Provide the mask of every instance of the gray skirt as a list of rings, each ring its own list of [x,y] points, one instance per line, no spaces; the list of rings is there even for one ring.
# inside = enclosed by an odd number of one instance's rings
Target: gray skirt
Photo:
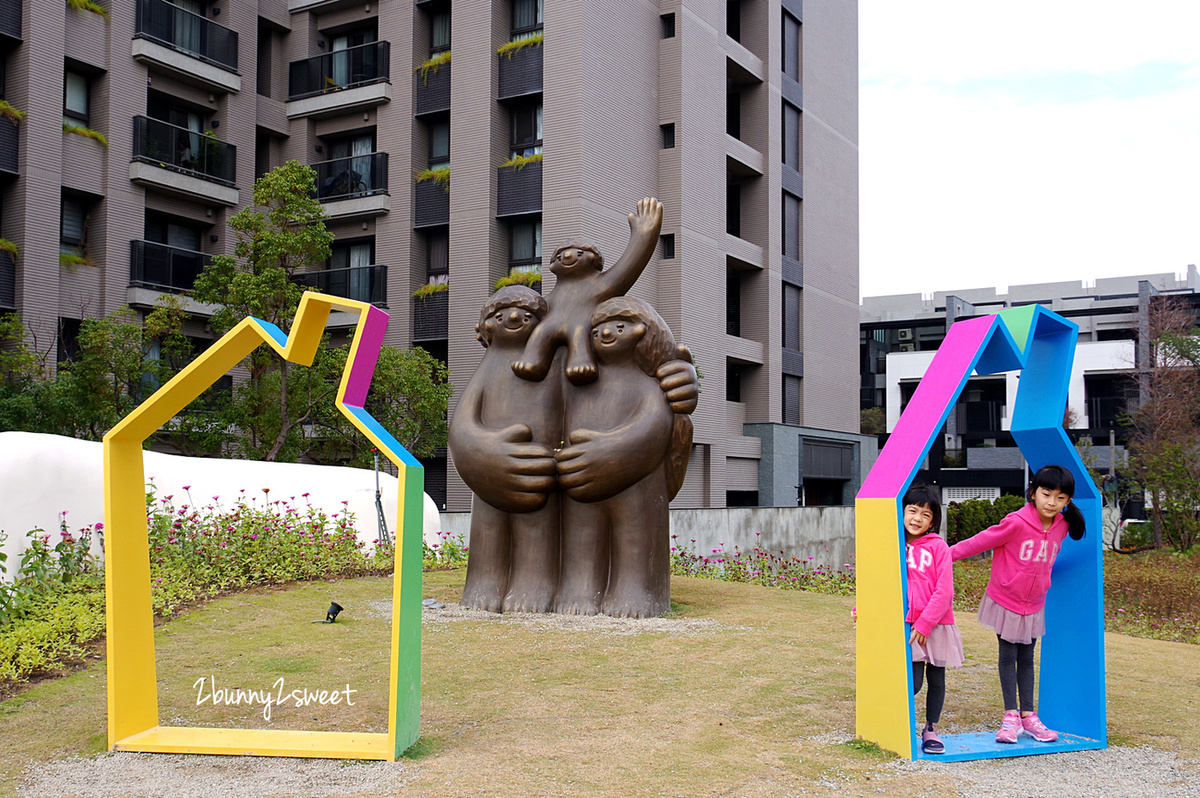
[[[1004,608],[985,593],[981,601],[978,613],[979,622],[984,626],[993,630],[1004,640],[1011,643],[1028,644],[1045,635],[1045,612],[1044,607],[1033,614],[1023,615]]]
[[[911,645],[912,662],[925,662],[938,667],[961,667],[964,662],[964,652],[961,634],[956,624],[937,624],[931,631],[924,646],[914,640]]]

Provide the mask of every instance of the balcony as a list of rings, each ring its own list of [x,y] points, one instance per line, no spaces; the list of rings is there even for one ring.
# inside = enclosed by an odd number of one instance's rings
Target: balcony
[[[18,175],[19,149],[19,123],[14,122],[6,116],[0,115],[0,172]]]
[[[502,100],[543,93],[543,64],[544,60],[542,44],[534,46],[524,47],[509,54],[499,55],[498,86],[498,99]]]
[[[0,309],[9,310],[15,310],[16,266],[12,254],[6,250],[0,250]]]
[[[326,211],[334,218],[363,215],[385,215],[390,209],[390,198],[388,194],[388,153],[371,153],[310,164],[316,172],[316,195],[321,202],[326,204]]]
[[[435,340],[444,340],[448,338],[448,291],[439,291],[424,297],[413,297],[413,331],[412,338],[413,342]]]
[[[435,71],[431,69],[423,74],[419,71],[414,73],[414,114],[419,116],[426,114],[444,112],[450,110],[451,64],[445,63],[438,67]]]
[[[542,162],[536,161],[526,164],[520,168],[512,166],[499,167],[497,171],[497,216],[517,215],[542,212]]]
[[[132,44],[132,58],[173,73],[176,77],[211,91],[236,92],[241,90],[241,79],[238,73],[238,33],[163,0],[137,0],[135,34]]]
[[[130,287],[145,287],[166,292],[178,293],[189,290],[194,286],[194,282],[211,258],[203,253],[146,241],[131,240]]]
[[[334,296],[370,303],[379,306],[386,306],[387,265],[371,265],[294,274],[292,279],[296,284]]]
[[[0,0],[0,37],[5,37],[14,42],[21,42],[22,20],[22,0]]]
[[[289,88],[287,112],[289,118],[313,117],[321,118],[359,109],[371,108],[391,100],[390,70],[390,44],[382,41],[357,46],[292,62],[289,67]]]
[[[233,145],[195,131],[143,116],[136,116],[134,120],[134,145],[133,160],[130,165],[130,180],[189,198],[213,201],[232,206],[238,203],[238,191],[234,183],[236,171],[236,149]]]
[[[449,191],[434,180],[426,180],[417,183],[415,187],[414,218],[414,227],[424,227],[449,224]]]

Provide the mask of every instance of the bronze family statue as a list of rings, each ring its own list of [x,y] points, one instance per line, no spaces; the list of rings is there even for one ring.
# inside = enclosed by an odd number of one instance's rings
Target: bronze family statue
[[[473,492],[469,562],[462,606],[496,612],[549,612],[654,618],[669,610],[669,502],[683,485],[692,439],[691,414],[698,400],[697,376],[687,349],[677,345],[668,326],[648,303],[624,295],[640,276],[656,246],[662,219],[662,204],[647,197],[629,217],[632,237],[619,262],[606,272],[597,246],[578,240],[557,249],[549,265],[558,282],[546,298],[524,286],[503,287],[485,303],[475,332],[487,352],[465,389],[450,423],[450,448],[460,475]]]

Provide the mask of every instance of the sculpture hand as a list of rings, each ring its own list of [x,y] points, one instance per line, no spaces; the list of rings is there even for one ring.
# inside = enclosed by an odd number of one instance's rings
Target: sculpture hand
[[[658,464],[657,459],[636,451],[626,435],[579,428],[570,432],[568,445],[556,454],[559,485],[576,501],[590,502],[610,498],[650,473]]]
[[[638,202],[636,211],[628,216],[632,236],[636,237],[644,235],[651,235],[656,237],[661,227],[663,215],[663,206],[656,198],[645,198]]]
[[[679,346],[679,360],[669,361],[660,366],[656,372],[660,385],[673,412],[683,414],[691,414],[697,406],[699,393],[697,372],[692,364],[690,351],[684,346]]]
[[[532,441],[532,432],[527,425],[518,423],[496,430],[487,430],[480,435],[476,445],[471,447],[467,461],[459,465],[460,474],[469,487],[483,500],[494,507],[511,512],[528,512],[544,506],[548,496],[556,487],[556,466],[553,450],[546,445]]]

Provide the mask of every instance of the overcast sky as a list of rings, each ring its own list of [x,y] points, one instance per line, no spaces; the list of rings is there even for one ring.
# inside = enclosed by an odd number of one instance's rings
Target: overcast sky
[[[1011,0],[1001,3],[961,0],[860,0],[860,96],[861,296],[874,296],[1064,280],[1084,280],[1138,273],[1184,272],[1188,263],[1200,263],[1200,0],[1143,0],[1139,3],[1073,0]]]

